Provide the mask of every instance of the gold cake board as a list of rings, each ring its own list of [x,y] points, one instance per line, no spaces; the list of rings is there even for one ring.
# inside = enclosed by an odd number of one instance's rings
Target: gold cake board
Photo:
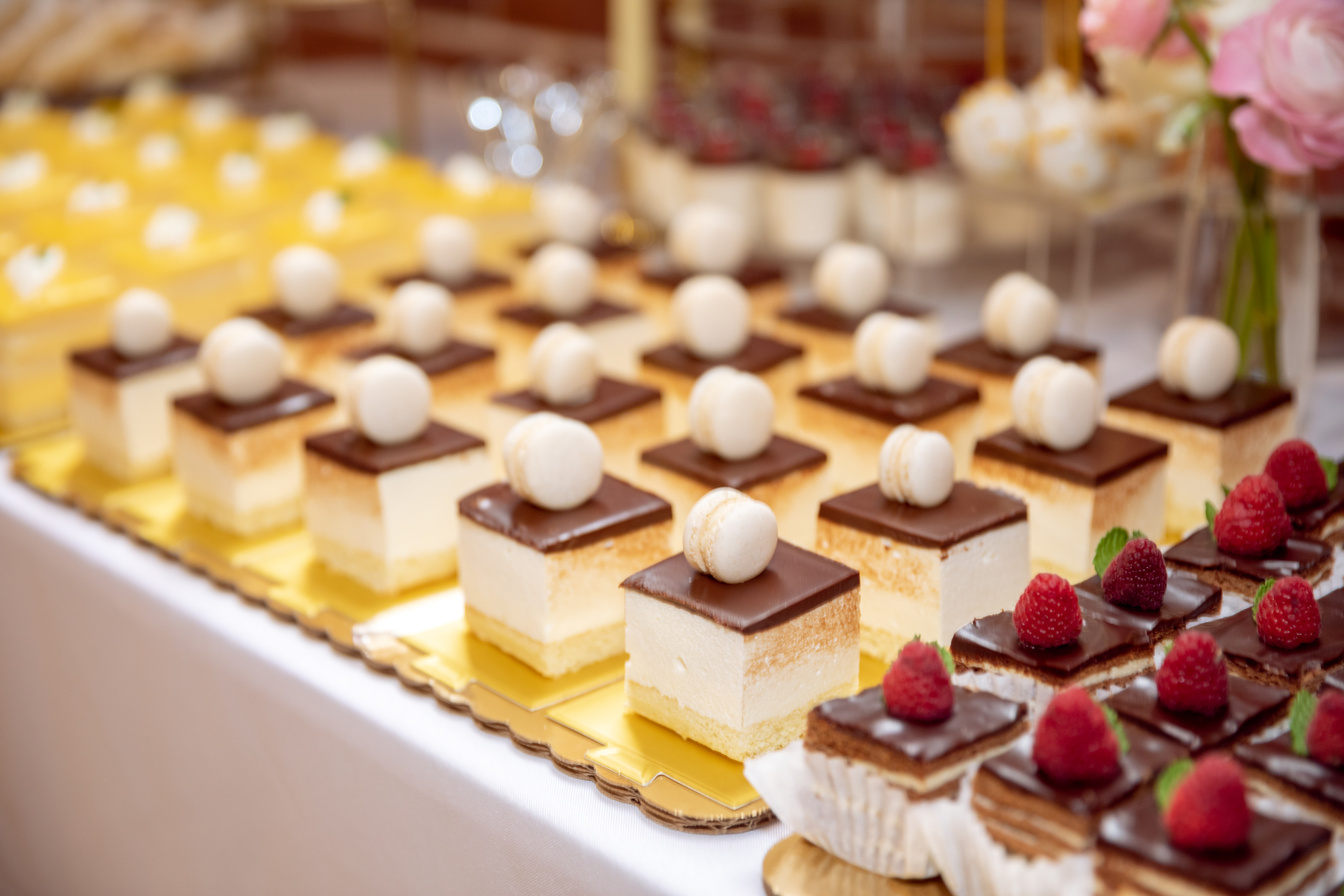
[[[769,850],[763,862],[762,875],[765,892],[771,896],[831,896],[838,893],[847,896],[949,896],[949,891],[941,880],[907,881],[884,877],[854,866],[826,852],[798,835],[794,834],[782,840]]]

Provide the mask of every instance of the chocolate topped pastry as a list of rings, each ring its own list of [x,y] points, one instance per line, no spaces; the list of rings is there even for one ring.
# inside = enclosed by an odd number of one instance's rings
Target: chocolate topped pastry
[[[798,394],[804,398],[828,404],[840,409],[893,426],[909,423],[918,424],[959,407],[975,404],[979,399],[979,391],[975,387],[931,377],[918,389],[912,392],[898,394],[865,387],[855,377],[851,376],[803,388]]]
[[[1013,378],[1030,358],[1016,356],[993,348],[985,338],[977,337],[955,345],[941,351],[936,356],[938,362],[954,365],[1003,377]],[[1099,350],[1093,346],[1056,339],[1050,342],[1038,353],[1055,357],[1063,361],[1084,364],[1097,361]]]
[[[413,363],[431,377],[457,370],[471,364],[492,360],[495,356],[493,349],[454,339],[446,342],[442,347],[427,354],[416,354],[392,343],[381,344],[354,349],[346,353],[346,357],[355,361],[361,361],[380,355],[391,355]]]
[[[375,443],[355,428],[348,428],[307,438],[304,443],[307,450],[351,469],[376,475],[485,446],[485,442],[474,436],[431,421],[422,434],[406,442],[389,445]]]
[[[742,349],[730,357],[714,360],[709,360],[697,357],[681,345],[668,345],[645,353],[642,358],[645,364],[694,378],[717,366],[727,366],[748,373],[762,374],[790,360],[801,357],[803,350],[798,346],[782,342],[763,336],[752,334]]]
[[[1284,716],[1292,695],[1289,691],[1233,676],[1228,679],[1228,701],[1224,709],[1211,715],[1171,710],[1160,704],[1156,679],[1146,675],[1138,678],[1123,690],[1107,699],[1106,703],[1127,721],[1179,743],[1193,754],[1226,748],[1249,739]]]
[[[1147,630],[1138,626],[1105,621],[1085,615],[1080,633],[1074,642],[1059,647],[1039,648],[1021,642],[1014,624],[1012,610],[974,620],[958,631],[952,641],[950,650],[958,665],[972,669],[1001,670],[1036,679],[1057,688],[1074,684],[1093,685],[1124,680],[1151,666],[1152,655]]]
[[[477,263],[477,235],[475,226],[465,218],[447,215],[431,215],[422,223],[418,234],[423,267],[412,272],[390,275],[383,278],[384,285],[393,289],[411,281],[427,281],[451,291],[455,297],[469,297],[474,293],[509,285],[510,278],[498,272],[480,268]]]
[[[1051,477],[1093,488],[1107,483],[1147,463],[1165,458],[1168,449],[1165,444],[1145,437],[1099,426],[1093,437],[1080,447],[1070,451],[1057,451],[1029,440],[1015,429],[1006,430],[978,442],[975,449],[976,455],[1017,465]]]
[[[200,344],[178,335],[172,335],[164,348],[148,355],[129,357],[122,354],[111,344],[74,352],[69,357],[75,366],[111,380],[122,380],[169,366],[194,360]]]
[[[623,382],[605,377],[598,377],[591,399],[575,404],[564,405],[547,403],[532,388],[495,396],[494,402],[514,408],[525,413],[549,411],[592,425],[627,411],[660,401],[658,390],[632,383]]]
[[[574,314],[562,315],[539,305],[531,304],[510,306],[500,310],[499,316],[534,329],[541,329],[559,321],[565,321],[581,326],[585,326],[637,313],[635,309],[599,298],[595,298]]]
[[[1337,823],[1344,818],[1344,769],[1324,763],[1308,754],[1300,753],[1294,749],[1292,732],[1286,732],[1274,739],[1258,743],[1244,744],[1236,748],[1234,756],[1251,774],[1253,784],[1274,796],[1288,799],[1310,808]]]
[[[1027,507],[1019,500],[1003,493],[979,488],[967,482],[955,482],[945,501],[932,507],[924,507],[888,499],[877,484],[822,502],[819,513],[821,519],[921,547],[944,549],[986,532],[1025,521],[1027,517]]]
[[[1318,599],[1320,636],[1291,650],[1273,646],[1262,637],[1253,608],[1195,627],[1192,631],[1206,632],[1216,640],[1226,656],[1229,666],[1235,673],[1259,682],[1293,690],[1312,686],[1328,673],[1344,665],[1344,588]]]
[[[1243,594],[1251,594],[1266,579],[1295,575],[1318,582],[1327,576],[1332,566],[1332,550],[1328,544],[1306,538],[1288,537],[1280,548],[1265,556],[1254,557],[1242,556],[1220,550],[1208,529],[1204,527],[1166,551],[1167,564],[1172,569],[1198,575],[1203,579],[1228,591]]]
[[[434,276],[425,268],[415,271],[387,276],[383,278],[383,284],[391,289],[408,282],[417,281],[426,281],[434,283],[451,291],[455,297],[469,298],[488,290],[509,287],[512,283],[511,278],[504,274],[486,270],[474,270],[464,279],[457,281],[446,281]]]
[[[1152,643],[1157,643],[1172,633],[1185,628],[1192,620],[1218,611],[1222,603],[1222,590],[1186,573],[1174,573],[1168,577],[1166,590],[1161,606],[1155,610],[1145,610],[1106,601],[1099,576],[1094,576],[1075,585],[1082,612],[1099,618],[1109,623],[1146,630]]]
[[[696,275],[696,271],[679,266],[666,251],[660,248],[644,250],[640,257],[640,273],[644,281],[671,289],[675,288]],[[745,263],[730,275],[746,288],[752,289],[779,281],[783,276],[783,269],[776,264],[760,258],[748,258]]]
[[[787,438],[775,434],[761,453],[746,460],[729,461],[701,450],[691,439],[684,439],[645,451],[642,456],[644,462],[696,480],[708,486],[747,489],[824,463],[827,457],[823,452]]]
[[[247,316],[252,317],[286,338],[301,338],[348,327],[374,324],[375,318],[371,312],[347,302],[339,301],[322,314],[311,317],[298,317],[291,314],[278,304],[247,312]]]
[[[815,291],[803,290],[794,292],[795,307],[780,313],[779,318],[804,326],[838,333],[853,334],[863,321],[865,315],[847,316],[832,308],[817,302]],[[929,314],[929,309],[909,302],[893,294],[870,310],[890,313],[910,318],[919,318]]]
[[[1110,399],[1111,406],[1135,410],[1215,429],[1225,429],[1293,401],[1290,390],[1250,380],[1236,380],[1227,391],[1212,399],[1198,400],[1165,389],[1157,379]]]
[[[175,408],[213,429],[226,433],[232,433],[268,424],[279,419],[300,414],[327,405],[333,405],[335,400],[330,394],[296,380],[284,379],[276,390],[262,400],[249,404],[235,404],[222,400],[212,393],[207,392],[181,397],[174,401]]]
[[[607,475],[592,498],[573,510],[557,512],[540,509],[524,500],[505,483],[491,485],[462,499],[459,506],[463,516],[484,527],[543,553],[574,549],[672,518],[671,509],[666,501]]]

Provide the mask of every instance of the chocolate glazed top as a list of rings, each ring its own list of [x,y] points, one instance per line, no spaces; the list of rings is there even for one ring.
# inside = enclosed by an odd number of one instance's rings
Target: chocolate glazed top
[[[198,343],[175,334],[165,349],[148,357],[129,358],[122,355],[111,345],[73,352],[70,357],[73,364],[105,378],[116,380],[126,379],[171,365],[187,362],[195,358],[199,347]]]
[[[391,355],[417,365],[426,375],[431,377],[453,371],[473,363],[492,359],[496,355],[493,349],[457,340],[451,340],[439,350],[426,355],[413,355],[390,343],[386,343],[354,349],[346,354],[348,359],[360,361],[380,355]]]
[[[287,338],[300,338],[340,328],[374,323],[375,316],[365,309],[344,301],[340,301],[326,313],[313,318],[295,318],[277,304],[246,313],[248,317],[254,318],[272,330]]]
[[[474,448],[483,448],[486,444],[477,437],[431,421],[424,433],[415,439],[399,445],[379,445],[351,427],[310,437],[305,440],[306,449],[351,469],[374,475],[464,452]]]
[[[803,388],[798,392],[801,397],[821,402],[893,426],[909,423],[919,423],[958,407],[979,402],[979,390],[975,387],[930,376],[920,388],[908,394],[900,395],[867,388],[851,376]]]
[[[580,507],[564,511],[551,511],[526,502],[506,483],[496,483],[463,498],[458,505],[460,514],[478,524],[542,553],[549,553],[578,548],[671,519],[671,506],[660,498],[610,476],[605,476],[596,494]]]
[[[1146,732],[1130,724],[1122,725],[1131,749],[1121,755],[1119,773],[1110,781],[1099,784],[1068,785],[1055,783],[1039,771],[1032,757],[1034,735],[1025,736],[1006,752],[988,760],[981,766],[981,773],[988,773],[1010,786],[1040,799],[1056,804],[1076,816],[1086,817],[1098,814],[1122,802],[1168,765],[1188,755],[1185,749],[1171,741]]]
[[[640,272],[643,279],[651,283],[670,288],[674,288],[696,274],[679,268],[665,249],[659,247],[644,251],[640,259]],[[778,265],[759,258],[749,258],[741,269],[730,275],[744,287],[750,289],[778,281],[783,278],[783,271]]]
[[[1060,479],[1095,488],[1147,463],[1168,456],[1168,447],[1165,443],[1136,434],[1099,425],[1091,439],[1083,446],[1072,451],[1060,452],[1031,442],[1011,428],[976,442],[975,455],[1012,463]]]
[[[954,709],[951,717],[941,722],[911,722],[892,716],[887,710],[882,688],[878,685],[850,697],[829,700],[812,709],[809,715],[824,720],[853,738],[870,742],[915,762],[935,762],[1013,726],[1027,714],[1024,706],[987,693],[954,688]]]
[[[551,405],[540,399],[529,390],[497,395],[492,399],[495,403],[516,408],[529,414],[547,411],[591,425],[636,408],[660,401],[661,395],[657,389],[600,376],[593,397],[589,401],[574,405]]]
[[[1111,405],[1217,429],[1223,429],[1249,419],[1292,401],[1292,395],[1289,390],[1249,380],[1237,380],[1227,392],[1213,399],[1195,400],[1169,392],[1158,381],[1154,380],[1110,400]]]
[[[1008,378],[1014,377],[1030,358],[1019,358],[996,350],[982,337],[977,337],[943,350],[936,355],[936,360]],[[1081,363],[1096,359],[1099,351],[1093,346],[1059,340],[1054,340],[1040,354],[1051,355],[1067,362]]]
[[[751,634],[780,625],[860,586],[858,572],[829,559],[780,540],[769,564],[763,572],[749,581],[737,584],[726,584],[695,570],[681,553],[626,578],[621,587],[674,605],[743,634]]]
[[[1321,526],[1330,517],[1344,510],[1344,476],[1341,476],[1324,501],[1311,507],[1288,512],[1295,530],[1310,532]],[[1344,459],[1339,463],[1344,467]]]
[[[992,659],[1007,659],[1047,677],[1067,679],[1091,664],[1110,661],[1140,649],[1149,650],[1149,639],[1146,631],[1130,625],[1108,623],[1084,614],[1081,632],[1076,642],[1055,648],[1037,648],[1022,643],[1013,624],[1012,611],[1003,611],[973,621],[964,626],[954,635],[950,649],[957,662],[973,667]]]
[[[1269,672],[1290,678],[1322,668],[1332,667],[1344,658],[1344,589],[1339,589],[1319,599],[1318,603],[1321,619],[1321,634],[1317,640],[1293,649],[1282,649],[1271,646],[1260,640],[1251,607],[1227,617],[1196,626],[1194,630],[1206,632],[1215,639],[1228,657],[1252,664]]]
[[[681,373],[694,378],[717,366],[726,366],[749,373],[760,374],[803,354],[803,349],[799,346],[758,335],[752,333],[743,349],[734,356],[716,361],[708,361],[695,356],[679,344],[670,344],[645,353],[642,358],[646,364]]]
[[[739,461],[729,461],[700,450],[689,438],[648,449],[640,456],[643,462],[674,472],[713,487],[729,487],[743,490],[781,478],[791,473],[823,464],[827,457],[825,453],[812,447],[775,434],[762,453],[755,457]]]
[[[1181,849],[1170,843],[1160,808],[1150,791],[1104,817],[1099,830],[1099,843],[1102,848],[1123,852],[1144,866],[1156,867],[1192,882],[1201,888],[1229,893],[1251,894],[1315,852],[1327,850],[1331,837],[1330,830],[1315,825],[1281,821],[1254,812],[1247,846],[1234,851],[1200,852]]]
[[[1160,703],[1155,678],[1149,674],[1138,678],[1126,688],[1104,701],[1126,720],[1174,740],[1195,754],[1226,746],[1244,732],[1253,733],[1285,709],[1292,695],[1289,691],[1230,675],[1228,682],[1228,704],[1224,709],[1213,715],[1168,710]]]
[[[1344,812],[1344,770],[1324,764],[1309,756],[1299,755],[1292,749],[1292,733],[1286,732],[1278,737],[1262,743],[1240,745],[1234,752],[1237,759],[1248,767],[1259,770],[1318,800],[1333,806],[1338,812]]]
[[[173,401],[176,409],[190,415],[206,425],[223,432],[230,433],[263,425],[285,417],[293,416],[334,402],[334,398],[326,392],[299,381],[286,379],[272,395],[258,402],[246,405],[233,405],[223,401],[208,391],[177,398]]]
[[[620,317],[638,314],[634,308],[614,303],[595,296],[590,303],[577,314],[565,317],[556,315],[537,304],[524,304],[505,307],[499,311],[499,317],[536,329],[542,329],[554,323],[562,321],[572,323],[581,327]]]
[[[473,293],[487,289],[511,285],[512,281],[508,276],[498,272],[482,269],[473,270],[466,279],[456,282],[449,282],[431,276],[426,269],[388,276],[382,281],[387,287],[395,288],[407,282],[419,280],[434,283],[451,291],[455,297],[461,296],[468,297]]]
[[[821,304],[815,292],[809,288],[794,290],[793,299],[797,307],[780,313],[779,318],[813,328],[846,334],[854,334],[868,314],[879,312],[893,313],[906,317],[919,318],[929,314],[929,309],[911,303],[894,293],[890,294],[876,309],[856,317],[845,316]]]
[[[819,518],[921,547],[946,548],[988,531],[1027,520],[1027,507],[1022,501],[1003,493],[978,487],[968,482],[955,482],[947,501],[934,507],[924,508],[886,499],[876,484],[829,499],[820,505]]]
[[[1158,610],[1150,611],[1114,604],[1105,599],[1100,577],[1094,576],[1074,585],[1083,614],[1096,616],[1110,623],[1137,627],[1149,632],[1151,637],[1159,637],[1171,629],[1179,627],[1190,620],[1211,612],[1221,604],[1221,588],[1205,583],[1190,573],[1174,572],[1169,575],[1162,605]]]
[[[1218,550],[1207,527],[1193,533],[1184,540],[1166,551],[1166,561],[1203,570],[1223,570],[1260,580],[1307,573],[1332,557],[1332,548],[1327,544],[1312,539],[1290,537],[1282,548],[1265,557],[1243,557]]]

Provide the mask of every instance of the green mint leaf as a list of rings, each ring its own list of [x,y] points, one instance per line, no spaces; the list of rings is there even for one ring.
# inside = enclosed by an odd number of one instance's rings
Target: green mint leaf
[[[1221,487],[1223,494],[1225,498],[1231,493],[1232,488],[1224,484]]]
[[[1127,736],[1114,709],[1105,704],[1101,704],[1101,708],[1108,724],[1116,736],[1121,753],[1127,753],[1129,750],[1129,744]]]
[[[1271,578],[1261,583],[1254,596],[1252,602],[1252,609],[1253,621],[1258,622],[1258,608],[1264,597],[1272,587],[1276,580]]]
[[[397,135],[389,133],[380,134],[378,138],[387,149],[395,152],[400,150],[401,146],[400,141]]]
[[[1107,532],[1099,541],[1094,555],[1093,566],[1098,576],[1104,575],[1105,571],[1115,557],[1124,547],[1130,539],[1130,535],[1124,528],[1114,527]]]
[[[1216,548],[1218,543],[1214,534],[1214,527],[1217,510],[1211,502],[1205,501],[1205,514],[1210,538]]]
[[[1338,483],[1338,463],[1330,458],[1322,457],[1318,457],[1318,461],[1325,475],[1328,489],[1333,491]]]
[[[1317,697],[1308,691],[1304,690],[1298,692],[1294,699],[1290,709],[1290,727],[1293,751],[1299,755],[1305,756],[1308,752],[1307,745],[1307,731],[1317,706]]]
[[[336,193],[337,197],[343,206],[349,205],[353,199],[353,192],[347,188],[343,188]]]
[[[1154,788],[1156,800],[1163,811],[1167,808],[1176,789],[1188,774],[1193,770],[1194,762],[1191,758],[1185,758],[1173,763],[1161,772],[1156,780]]]
[[[948,672],[949,676],[955,674],[955,663],[948,649],[944,647],[936,641],[930,643],[938,652]]]

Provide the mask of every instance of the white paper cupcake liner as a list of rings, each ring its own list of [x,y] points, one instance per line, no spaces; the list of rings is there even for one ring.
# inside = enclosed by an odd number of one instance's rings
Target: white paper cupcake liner
[[[799,740],[781,750],[746,761],[744,774],[779,818],[795,832],[839,859],[876,874],[910,880],[931,878],[938,874],[917,818],[940,804],[951,804],[951,800],[911,801],[905,791],[868,766],[805,749]]]
[[[971,690],[990,693],[1007,700],[1026,704],[1030,718],[1039,717],[1058,690],[1049,685],[1021,675],[968,669],[954,673],[952,680],[953,685]],[[1087,689],[1099,701],[1119,692],[1126,684],[1105,684]]]

